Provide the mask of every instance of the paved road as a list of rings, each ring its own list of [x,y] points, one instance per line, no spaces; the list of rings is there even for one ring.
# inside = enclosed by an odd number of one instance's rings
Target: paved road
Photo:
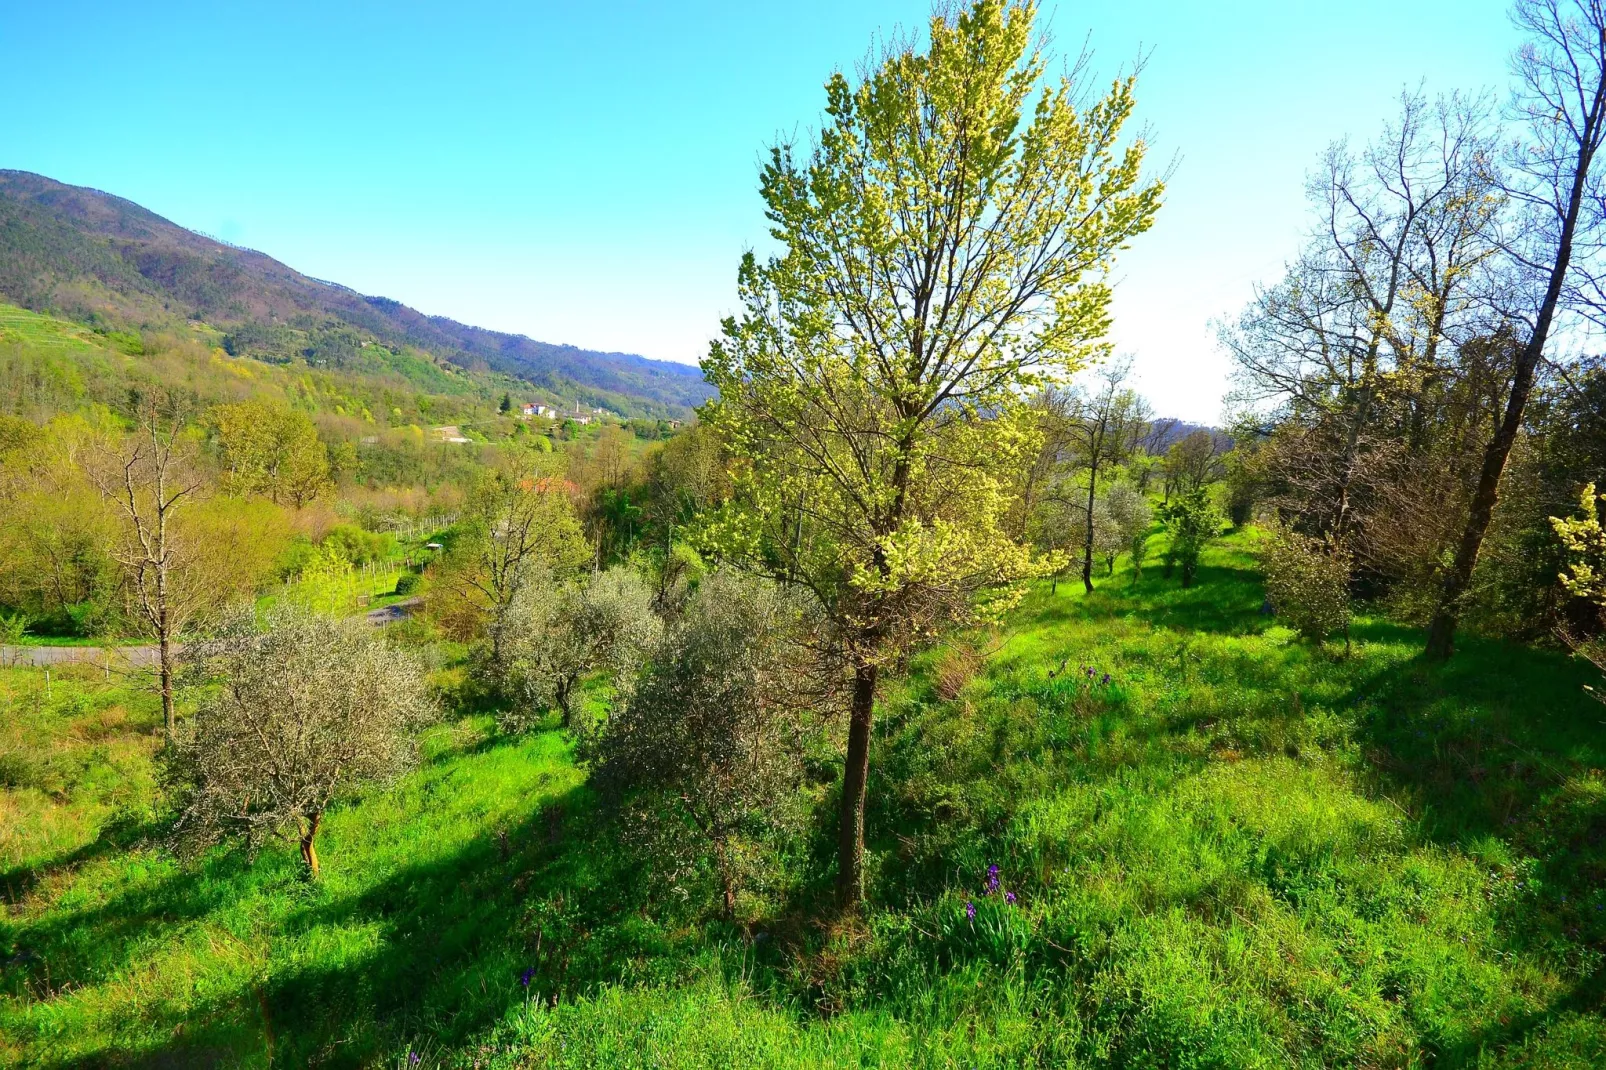
[[[158,651],[156,646],[125,646],[105,647],[83,646],[34,646],[0,645],[0,666],[9,667],[29,666],[42,667],[75,663],[81,663],[122,669],[150,667],[156,663]]]
[[[0,667],[42,667],[78,663],[122,669],[151,667],[157,663],[158,649],[155,645],[105,646],[0,645]],[[421,602],[421,598],[412,598],[366,612],[363,617],[376,628],[406,618]],[[183,649],[180,644],[175,650]]]

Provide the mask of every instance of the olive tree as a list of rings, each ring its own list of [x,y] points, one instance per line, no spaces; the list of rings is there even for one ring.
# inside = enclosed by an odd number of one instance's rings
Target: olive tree
[[[175,828],[181,843],[195,849],[233,837],[254,849],[269,836],[295,835],[309,876],[319,876],[316,841],[325,812],[340,793],[358,785],[386,782],[404,770],[414,758],[414,733],[434,712],[421,667],[410,653],[388,646],[368,624],[280,609],[260,631],[248,620],[185,652],[213,682],[196,713],[182,724],[169,760],[169,771],[179,787],[179,818]]]
[[[574,695],[581,680],[594,671],[611,670],[618,693],[628,690],[634,671],[661,633],[661,623],[653,612],[654,591],[629,567],[616,566],[597,574],[558,586],[530,585],[516,600],[509,615],[503,647],[506,690],[513,703],[500,715],[503,728],[514,732],[529,726],[544,711],[556,706],[566,727],[572,723]]]
[[[1121,551],[1131,551],[1135,573],[1140,573],[1146,550],[1148,532],[1152,524],[1152,510],[1145,495],[1130,483],[1122,482],[1112,485],[1096,503],[1101,522],[1098,529],[1101,548],[1106,555],[1110,571],[1113,572],[1114,559]]]
[[[1057,567],[1009,534],[1013,479],[1035,443],[1025,398],[1106,352],[1110,291],[1104,277],[1117,251],[1152,224],[1162,187],[1144,175],[1145,142],[1121,135],[1134,106],[1134,79],[1118,78],[1102,96],[1088,92],[1080,67],[1056,82],[1044,78],[1049,61],[1032,39],[1035,4],[980,0],[964,10],[931,18],[927,50],[897,42],[870,58],[857,82],[838,72],[827,83],[826,123],[808,148],[776,144],[762,173],[761,190],[781,254],[764,262],[748,253],[739,271],[741,314],[728,320],[702,367],[720,395],[703,413],[734,459],[733,499],[704,537],[723,559],[807,589],[829,617],[854,670],[838,842],[838,895],[845,906],[862,899],[864,822],[874,698],[879,671],[903,647],[978,611],[977,593],[998,590]]]
[[[726,914],[733,913],[740,885],[759,868],[765,838],[801,815],[797,790],[802,773],[803,741],[820,723],[816,712],[837,676],[817,661],[811,643],[815,615],[806,602],[778,586],[724,570],[712,574],[699,587],[676,622],[663,633],[642,676],[623,703],[587,737],[581,751],[594,770],[594,782],[619,808],[631,836],[653,848],[660,877],[679,884],[709,864]]]

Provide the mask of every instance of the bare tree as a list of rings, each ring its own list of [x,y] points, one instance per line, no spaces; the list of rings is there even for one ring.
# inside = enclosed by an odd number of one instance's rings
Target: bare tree
[[[1402,442],[1419,449],[1431,402],[1451,369],[1446,361],[1454,346],[1488,330],[1489,267],[1500,249],[1495,229],[1501,207],[1483,101],[1453,97],[1433,103],[1408,92],[1398,117],[1374,143],[1357,151],[1341,141],[1329,150],[1308,191],[1319,221],[1304,250],[1279,283],[1258,293],[1236,325],[1222,331],[1222,341],[1238,365],[1238,400],[1252,405],[1273,404],[1283,431],[1269,446],[1281,485],[1274,497],[1281,510],[1295,514],[1303,528],[1344,537],[1366,518],[1356,503],[1369,497],[1383,459]]]
[[[177,737],[169,766],[180,788],[180,818],[175,829],[182,843],[197,848],[236,836],[253,849],[266,838],[294,831],[309,876],[318,877],[320,867],[315,844],[326,811],[339,792],[353,785],[387,781],[406,768],[414,756],[413,734],[432,714],[421,668],[408,652],[389,647],[364,621],[340,621],[281,608],[266,631],[257,631],[249,619],[185,653],[220,683]]]
[[[1146,429],[1149,412],[1142,399],[1125,385],[1131,368],[1129,360],[1121,360],[1102,367],[1096,388],[1085,398],[1071,424],[1070,436],[1079,455],[1079,464],[1086,474],[1083,524],[1081,577],[1088,594],[1093,591],[1093,565],[1096,554],[1096,503],[1100,478],[1109,468],[1122,462],[1133,450]]]
[[[157,644],[159,684],[167,742],[173,741],[176,721],[174,702],[175,644],[196,615],[210,602],[200,585],[178,582],[196,547],[180,533],[176,520],[179,512],[193,502],[205,484],[188,444],[180,437],[184,417],[175,404],[164,407],[154,398],[145,400],[139,412],[139,425],[121,446],[103,443],[91,451],[85,468],[99,492],[115,504],[125,524],[127,537],[119,543],[115,554],[124,571],[137,615]]]
[[[1439,660],[1450,657],[1461,608],[1499,497],[1500,483],[1558,315],[1577,308],[1599,319],[1605,306],[1598,260],[1606,193],[1595,165],[1606,129],[1606,3],[1601,0],[1518,0],[1513,10],[1514,23],[1530,37],[1514,57],[1518,86],[1512,108],[1528,139],[1513,150],[1506,192],[1521,209],[1516,238],[1506,246],[1533,299],[1529,310],[1517,310],[1528,336],[1515,362],[1503,418],[1488,442],[1463,533],[1428,626],[1427,656]]]
[[[1039,545],[1048,550],[1075,549],[1085,590],[1092,592],[1093,559],[1101,552],[1098,503],[1101,480],[1110,470],[1130,457],[1148,430],[1148,405],[1124,384],[1130,373],[1130,361],[1123,359],[1102,367],[1091,389],[1071,391],[1045,390],[1034,400],[1033,410],[1043,443],[1021,478],[1020,503],[1028,521],[1027,528]]]

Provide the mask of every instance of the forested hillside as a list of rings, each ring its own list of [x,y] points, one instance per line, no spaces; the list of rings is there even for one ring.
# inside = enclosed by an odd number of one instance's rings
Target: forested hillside
[[[622,354],[594,352],[470,327],[443,317],[431,317],[384,297],[366,297],[334,283],[309,278],[261,253],[231,246],[182,228],[124,199],[20,171],[0,171],[0,298],[24,307],[125,331],[160,330],[198,322],[218,329],[229,352],[283,362],[297,357],[319,367],[350,367],[363,346],[375,342],[395,348],[407,347],[469,370],[490,370],[523,379],[553,396],[635,416],[681,415],[711,394],[695,367]]]

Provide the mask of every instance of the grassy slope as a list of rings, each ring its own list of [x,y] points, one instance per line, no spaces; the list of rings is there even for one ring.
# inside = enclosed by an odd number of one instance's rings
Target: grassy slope
[[[883,699],[871,820],[877,901],[862,922],[808,922],[829,872],[803,862],[792,898],[742,927],[692,923],[647,896],[633,862],[608,846],[559,732],[505,742],[472,719],[434,731],[426,764],[398,787],[346,806],[330,821],[322,886],[300,883],[290,851],[179,866],[150,845],[149,701],[86,676],[39,697],[37,673],[3,676],[19,743],[49,738],[52,769],[13,770],[0,817],[23,832],[0,842],[0,886],[11,906],[0,931],[0,1062],[208,1064],[357,1065],[406,1061],[516,1066],[1108,1065],[1137,1066],[1593,1066],[1606,1060],[1601,1008],[1606,807],[1601,710],[1580,693],[1587,675],[1560,655],[1471,641],[1448,670],[1422,666],[1415,631],[1363,620],[1353,658],[1309,649],[1262,617],[1244,536],[1213,550],[1196,589],[1120,573],[1095,595],[1040,591],[1018,612],[979,676],[946,701],[932,687],[934,654]],[[991,863],[1017,903],[982,894]]]

